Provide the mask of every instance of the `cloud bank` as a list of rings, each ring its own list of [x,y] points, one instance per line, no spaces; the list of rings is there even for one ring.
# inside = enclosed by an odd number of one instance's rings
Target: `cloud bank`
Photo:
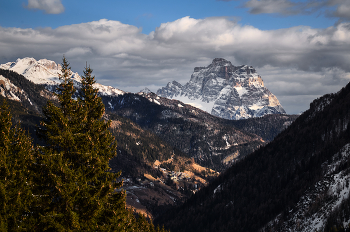
[[[288,113],[297,113],[307,109],[311,100],[323,94],[337,91],[350,80],[350,23],[340,23],[336,26],[323,29],[315,29],[308,27],[294,27],[286,29],[263,31],[251,26],[243,26],[225,17],[199,19],[184,17],[172,22],[163,23],[148,35],[142,33],[142,29],[116,21],[104,19],[97,21],[60,27],[55,29],[49,28],[28,29],[14,28],[0,28],[0,64],[29,56],[37,59],[46,58],[60,63],[64,53],[72,66],[72,70],[79,72],[83,70],[86,61],[91,64],[98,82],[128,91],[137,91],[147,86],[154,91],[166,85],[168,81],[176,80],[183,84],[187,82],[196,66],[208,66],[214,58],[220,57],[228,59],[235,65],[247,64],[255,67],[264,80],[265,84],[278,98]]]
[[[58,14],[63,13],[65,9],[61,2],[61,0],[28,0],[28,4],[26,7],[30,9],[36,9],[43,10],[45,13],[50,14]]]

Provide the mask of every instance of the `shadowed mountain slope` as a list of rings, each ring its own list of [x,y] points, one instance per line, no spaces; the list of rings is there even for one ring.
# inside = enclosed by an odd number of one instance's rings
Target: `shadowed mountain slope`
[[[163,223],[174,232],[198,231],[219,232],[232,231],[243,232],[257,231],[279,215],[279,220],[276,224],[272,223],[267,231],[284,231],[282,225],[284,220],[288,220],[289,213],[296,209],[297,203],[306,191],[312,189],[318,181],[322,181],[327,173],[326,166],[331,163],[335,154],[340,153],[345,146],[350,143],[350,129],[349,125],[350,115],[350,84],[349,84],[336,94],[328,94],[312,102],[309,109],[295,120],[293,124],[283,131],[271,142],[238,162],[222,174],[207,187],[200,191],[183,205],[162,216],[157,221]],[[350,163],[348,158],[344,158],[338,166],[340,170],[348,170]],[[329,190],[330,186],[325,189]]]

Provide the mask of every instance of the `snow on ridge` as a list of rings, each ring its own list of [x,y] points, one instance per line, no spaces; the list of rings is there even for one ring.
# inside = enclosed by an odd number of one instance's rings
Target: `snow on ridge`
[[[61,74],[61,65],[57,64],[53,61],[45,59],[41,59],[37,61],[33,58],[27,57],[25,58],[19,58],[14,62],[10,62],[0,65],[0,68],[13,71],[24,76],[26,78],[36,84],[43,84],[48,85],[48,89],[52,89],[50,86],[58,85],[62,82],[59,78],[59,74]],[[111,86],[106,86],[95,82],[94,87],[99,89],[100,95],[107,96],[114,96],[123,95],[125,92],[119,89],[115,88]],[[75,86],[79,87],[79,83],[81,82],[81,76],[76,72],[71,72],[71,78],[73,81]]]
[[[119,89],[115,88],[111,86],[107,86],[97,83],[96,82],[93,86],[94,88],[98,88],[99,90],[100,95],[105,96],[116,96],[125,94],[125,92]]]
[[[255,111],[259,110],[263,108],[263,106],[258,104],[254,104],[248,107],[248,108]]]

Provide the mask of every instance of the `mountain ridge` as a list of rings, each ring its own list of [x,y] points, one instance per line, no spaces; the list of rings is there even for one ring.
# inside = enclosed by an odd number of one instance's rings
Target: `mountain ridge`
[[[22,75],[35,84],[45,85],[48,90],[52,90],[52,86],[59,85],[61,81],[58,76],[61,74],[61,65],[57,64],[53,61],[45,59],[36,60],[33,58],[28,57],[24,58],[19,58],[14,62],[8,62],[4,64],[0,64],[0,69],[10,70]],[[95,82],[94,87],[99,89],[99,95],[104,95],[115,96],[126,93],[119,89],[115,88],[111,86],[106,86]],[[71,71],[70,77],[73,81],[76,87],[79,87],[79,83],[81,82],[81,78],[79,74]]]
[[[136,94],[128,93],[115,88],[101,85],[96,82],[95,87],[100,89],[99,94],[101,96],[107,112],[113,112],[131,119],[145,129],[152,131],[166,141],[190,156],[203,165],[220,171],[230,165],[238,159],[244,156],[269,141],[285,127],[284,125],[276,122],[286,123],[295,119],[295,116],[275,117],[271,120],[259,119],[251,121],[233,122],[223,121],[197,108],[187,105],[180,101],[173,100],[160,97],[146,89]],[[60,80],[57,76],[60,72],[60,66],[51,61],[44,59],[37,61],[32,58],[19,59],[15,62],[9,62],[4,65],[0,65],[0,69],[4,76],[8,76],[8,72],[21,72],[27,75],[24,80],[18,73],[10,80],[29,93],[28,97],[22,97],[27,107],[32,108],[34,107],[36,112],[40,113],[40,106],[44,105],[45,99],[52,97],[49,91],[54,91]],[[72,71],[71,75],[77,88],[79,88],[80,76]],[[5,90],[11,96],[16,96],[17,92]],[[193,131],[193,128],[201,129],[202,133],[201,135]],[[17,82],[20,80],[28,84],[21,85]],[[267,129],[261,123],[269,125]],[[39,91],[40,95],[35,94],[35,90]],[[209,124],[217,125],[216,129]],[[8,71],[1,69],[1,67],[9,69]],[[259,137],[254,134],[259,132]],[[257,130],[252,129],[256,126]],[[219,63],[223,60],[217,60]],[[218,132],[220,127],[221,132]],[[274,124],[279,126],[272,126]]]

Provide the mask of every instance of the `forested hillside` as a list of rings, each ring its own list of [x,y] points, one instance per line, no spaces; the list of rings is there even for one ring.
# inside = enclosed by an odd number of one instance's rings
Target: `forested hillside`
[[[198,163],[204,166],[220,171],[224,170],[237,160],[249,154],[256,149],[272,139],[292,122],[298,116],[288,115],[269,115],[264,117],[238,121],[227,120],[213,116],[199,109],[176,100],[171,100],[166,98],[160,97],[153,93],[139,93],[139,95],[133,94],[126,94],[116,97],[103,97],[107,112],[114,113],[130,119],[143,128],[152,132],[171,145],[194,159]]]
[[[294,123],[280,134],[271,142],[238,162],[222,174],[213,182],[182,205],[160,218],[158,222],[165,223],[167,227],[173,231],[212,231],[257,231],[282,212],[282,220],[300,199],[307,189],[311,187],[318,181],[322,180],[325,171],[323,168],[324,164],[331,161],[333,156],[350,141],[350,129],[348,125],[350,117],[350,83],[339,92],[340,93],[328,95],[316,100],[310,105],[310,109],[297,118]],[[340,166],[343,171],[348,169],[350,163],[348,159]],[[278,227],[274,230],[279,231]]]

